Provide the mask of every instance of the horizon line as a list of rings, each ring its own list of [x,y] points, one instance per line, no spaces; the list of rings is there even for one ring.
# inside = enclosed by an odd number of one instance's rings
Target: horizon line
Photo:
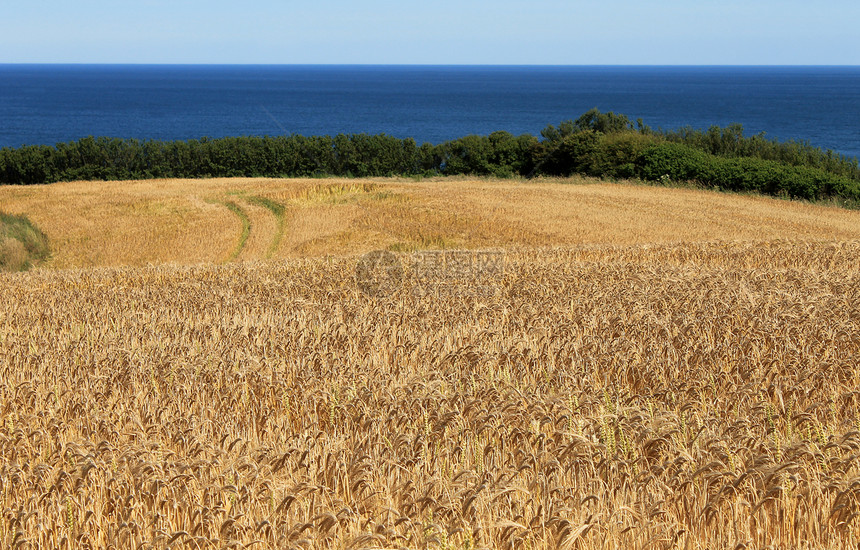
[[[533,64],[515,63],[511,64],[497,63],[230,63],[208,62],[197,63],[179,62],[27,62],[12,62],[0,61],[0,66],[20,65],[107,66],[224,66],[239,67],[243,66],[256,67],[644,67],[749,67],[753,68],[762,67],[785,67],[810,68],[817,67],[826,68],[831,67],[854,68],[860,68],[860,64],[736,64],[706,63],[702,64],[680,63],[631,64],[621,63],[592,63],[570,64],[538,63]]]

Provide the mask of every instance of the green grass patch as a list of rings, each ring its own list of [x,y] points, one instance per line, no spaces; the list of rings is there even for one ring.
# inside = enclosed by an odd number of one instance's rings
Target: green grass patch
[[[46,260],[50,254],[47,236],[25,216],[13,215],[0,212],[0,271],[24,271]]]

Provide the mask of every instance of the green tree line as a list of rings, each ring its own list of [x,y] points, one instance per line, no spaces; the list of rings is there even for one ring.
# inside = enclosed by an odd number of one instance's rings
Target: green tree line
[[[805,142],[769,140],[762,134],[745,137],[742,126],[712,127],[705,131],[686,128],[672,131],[654,130],[638,120],[634,125],[625,115],[593,109],[576,119],[545,127],[540,137],[497,132],[485,136],[471,135],[434,145],[385,135],[368,135],[235,137],[181,141],[162,141],[90,137],[53,146],[29,146],[0,149],[0,184],[37,184],[71,180],[120,180],[145,178],[363,176],[420,175],[561,176],[580,174],[608,178],[636,178],[652,182],[684,181],[707,187],[738,191],[748,191],[813,200],[834,198],[860,202],[860,170],[857,160],[816,148]]]

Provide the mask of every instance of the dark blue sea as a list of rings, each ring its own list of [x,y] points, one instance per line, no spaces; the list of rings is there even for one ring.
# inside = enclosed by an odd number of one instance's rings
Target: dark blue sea
[[[270,66],[60,65],[0,65],[0,147],[28,144],[52,144],[92,136],[167,140],[246,135],[380,133],[434,143],[471,134],[487,134],[497,130],[538,135],[544,126],[575,118],[591,108],[625,114],[656,128],[673,129],[684,126],[704,129],[712,125],[743,124],[747,134],[765,132],[769,138],[801,140],[849,156],[860,156],[860,67],[668,67],[578,66]]]

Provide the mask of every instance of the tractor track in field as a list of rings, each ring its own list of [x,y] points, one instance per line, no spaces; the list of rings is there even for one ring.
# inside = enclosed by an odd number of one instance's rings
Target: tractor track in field
[[[250,219],[245,211],[234,201],[227,200],[220,203],[240,218],[241,229],[237,243],[225,262],[235,261],[243,251],[247,243],[250,236],[252,227]]]
[[[216,202],[230,210],[240,221],[240,229],[236,244],[224,262],[270,259],[274,256],[278,249],[284,236],[286,225],[286,209],[283,204],[258,195],[247,195],[243,193],[230,193],[228,198]]]
[[[246,197],[246,202],[260,206],[268,210],[275,219],[277,223],[276,229],[268,247],[265,252],[264,258],[269,259],[276,253],[284,236],[286,225],[286,209],[284,205],[270,199],[260,196],[253,195]]]

